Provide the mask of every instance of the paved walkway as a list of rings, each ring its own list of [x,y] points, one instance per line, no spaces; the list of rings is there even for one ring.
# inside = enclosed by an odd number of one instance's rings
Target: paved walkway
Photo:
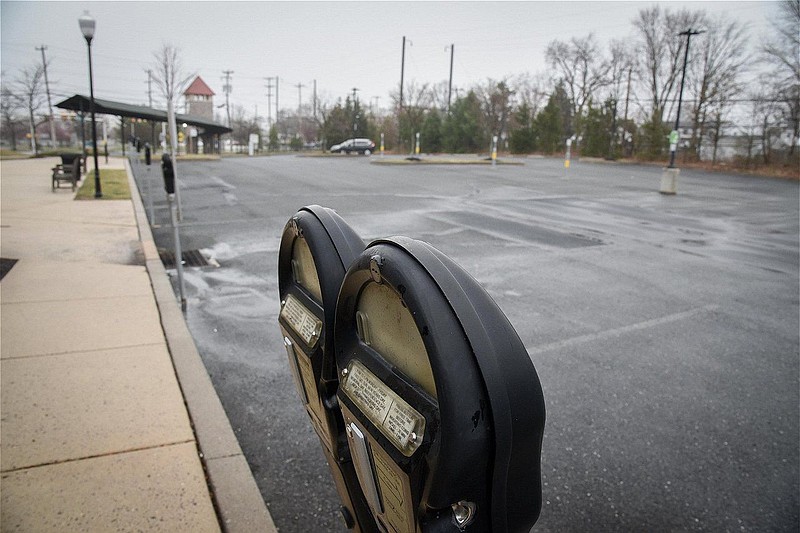
[[[0,162],[0,257],[18,260],[0,283],[0,531],[276,531],[189,334],[160,261],[133,182],[134,201],[75,201],[69,187],[51,192],[49,169],[57,162],[56,158]],[[124,168],[125,160],[113,159],[102,168]]]

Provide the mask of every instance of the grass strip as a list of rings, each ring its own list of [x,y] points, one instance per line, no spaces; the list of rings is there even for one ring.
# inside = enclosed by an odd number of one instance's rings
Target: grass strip
[[[102,200],[123,200],[130,199],[131,195],[128,183],[127,172],[123,169],[100,169],[100,177],[102,196]],[[95,193],[95,182],[94,170],[89,170],[85,177],[83,182],[76,195],[75,200],[93,200]]]

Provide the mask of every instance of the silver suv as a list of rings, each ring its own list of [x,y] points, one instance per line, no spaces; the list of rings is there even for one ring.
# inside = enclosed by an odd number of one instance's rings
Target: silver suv
[[[376,146],[374,142],[369,139],[363,138],[358,138],[354,139],[349,139],[339,144],[333,145],[330,149],[330,153],[349,153],[354,152],[369,155],[373,152]]]

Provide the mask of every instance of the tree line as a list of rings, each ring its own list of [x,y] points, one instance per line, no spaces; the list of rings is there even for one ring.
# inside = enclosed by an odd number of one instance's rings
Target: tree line
[[[295,115],[277,123],[276,127],[291,137],[294,124],[300,124],[294,133],[325,140],[326,147],[356,135],[374,138],[384,132],[387,149],[412,151],[417,131],[420,135],[423,152],[465,152],[488,151],[492,136],[500,137],[500,147],[514,153],[554,153],[563,151],[568,138],[583,156],[661,159],[668,155],[668,134],[674,127],[688,38],[678,35],[691,29],[701,33],[693,34],[687,61],[681,111],[681,149],[687,159],[716,159],[720,140],[725,136],[737,139],[739,152],[750,161],[758,157],[765,164],[774,160],[796,163],[800,112],[800,60],[798,56],[798,29],[800,25],[800,0],[783,0],[770,32],[754,50],[750,49],[748,27],[723,15],[711,18],[704,10],[673,10],[656,6],[640,10],[633,22],[632,38],[613,40],[604,47],[592,34],[549,42],[544,52],[548,73],[514,75],[500,80],[488,79],[463,90],[448,104],[448,82],[406,84],[402,103],[398,91],[392,93],[393,112],[382,116],[363,107],[358,100],[349,96],[333,105],[322,105],[314,120],[299,121]]]
[[[548,72],[516,74],[499,80],[489,79],[458,90],[450,100],[447,81],[426,84],[413,80],[405,85],[401,102],[399,88],[391,93],[391,111],[383,113],[362,103],[354,94],[336,102],[319,102],[291,112],[284,110],[266,130],[263,117],[249,115],[242,107],[234,106],[231,120],[232,140],[245,145],[251,133],[258,133],[264,149],[328,147],[351,137],[367,137],[377,141],[382,132],[387,150],[412,151],[419,132],[423,152],[487,152],[492,138],[497,135],[501,151],[550,154],[563,151],[568,138],[581,155],[610,158],[629,157],[657,160],[667,157],[669,131],[674,127],[688,38],[679,34],[694,29],[686,65],[681,117],[681,151],[686,159],[715,161],[721,140],[735,138],[739,155],[748,163],[797,163],[800,132],[800,0],[783,0],[767,34],[753,48],[747,26],[724,15],[712,17],[703,10],[674,10],[657,6],[641,9],[632,22],[632,36],[602,44],[591,34],[550,41],[544,51]],[[36,151],[36,128],[48,119],[37,113],[44,102],[42,65],[25,69],[10,83],[4,74],[0,112],[3,136],[14,149],[23,124]]]

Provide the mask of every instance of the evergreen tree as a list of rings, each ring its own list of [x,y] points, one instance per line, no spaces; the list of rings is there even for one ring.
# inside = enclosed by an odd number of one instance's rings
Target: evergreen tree
[[[444,122],[442,130],[442,138],[444,149],[455,153],[476,152],[485,148],[488,143],[487,137],[480,127],[482,116],[480,103],[474,92],[470,91],[466,97],[458,99],[451,107],[451,112]]]
[[[511,132],[509,140],[511,153],[530,153],[536,150],[536,132],[534,128],[532,113],[529,105],[526,101],[519,108],[514,116],[516,126]]]
[[[565,139],[562,123],[562,113],[557,100],[556,90],[549,98],[546,106],[537,116],[535,120],[535,128],[538,133],[538,147],[544,154],[551,154],[560,150]]]
[[[583,141],[581,147],[581,154],[593,157],[604,157],[608,155],[609,147],[611,140],[612,112],[610,108],[612,102],[608,101],[602,106],[594,106],[590,99],[587,107],[588,111],[584,121],[584,132]]]
[[[660,159],[666,156],[668,145],[668,137],[670,130],[669,125],[663,123],[661,119],[659,110],[655,110],[650,120],[645,123],[641,126],[641,148],[638,153],[648,159]]]
[[[277,126],[273,124],[270,128],[269,133],[269,149],[276,152],[279,148],[279,143]]]
[[[420,143],[423,151],[428,153],[439,152],[442,150],[442,120],[438,110],[432,109],[427,115],[423,124],[421,134],[421,139]]]

